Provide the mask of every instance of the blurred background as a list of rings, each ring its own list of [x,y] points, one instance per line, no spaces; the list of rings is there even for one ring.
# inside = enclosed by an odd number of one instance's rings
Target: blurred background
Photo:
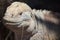
[[[5,27],[1,21],[2,21],[2,17],[3,17],[7,7],[13,2],[15,1],[19,1],[27,3],[32,9],[45,9],[50,10],[56,12],[58,12],[58,17],[60,17],[60,1],[58,0],[0,0],[0,40],[4,40],[4,39],[8,33],[9,31],[9,30],[5,28]],[[13,31],[12,33],[11,36],[12,34],[11,38],[13,38]]]

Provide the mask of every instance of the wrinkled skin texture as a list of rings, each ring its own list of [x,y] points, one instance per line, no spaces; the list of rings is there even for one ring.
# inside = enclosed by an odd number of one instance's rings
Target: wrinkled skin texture
[[[21,14],[21,12],[29,10],[27,11],[30,11],[32,9],[26,4],[22,2],[15,2],[13,3],[9,6],[8,7],[6,12],[5,15],[7,15],[11,17],[14,17]]]

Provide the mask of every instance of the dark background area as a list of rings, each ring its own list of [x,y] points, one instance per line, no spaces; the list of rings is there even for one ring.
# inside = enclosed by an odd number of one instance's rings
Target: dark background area
[[[7,7],[13,2],[15,1],[19,1],[27,3],[33,10],[34,8],[37,9],[45,9],[50,10],[55,12],[59,12],[60,13],[60,1],[58,0],[0,0],[0,21],[1,21],[2,21],[2,17],[3,17]],[[3,22],[1,22],[0,23],[0,40],[4,40],[4,38],[7,34],[9,30],[5,28],[5,26],[1,23]],[[60,16],[60,14],[58,15]]]

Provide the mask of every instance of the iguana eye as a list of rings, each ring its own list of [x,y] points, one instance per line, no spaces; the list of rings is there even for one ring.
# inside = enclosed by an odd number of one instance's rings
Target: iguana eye
[[[22,15],[22,13],[19,14]]]

